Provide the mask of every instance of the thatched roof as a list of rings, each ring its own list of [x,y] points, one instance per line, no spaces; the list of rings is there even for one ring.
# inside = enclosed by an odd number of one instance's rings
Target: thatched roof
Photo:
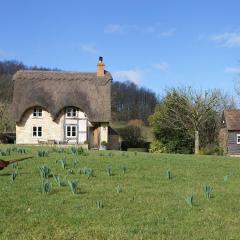
[[[51,113],[54,119],[55,119],[60,111],[67,106],[74,106],[79,108],[86,113],[91,122],[109,122],[111,117],[111,83],[112,77],[110,73],[106,71],[104,77],[97,77],[97,73],[75,72],[47,71],[32,71],[20,70],[14,76],[14,87],[12,109],[16,122],[20,121],[25,111],[34,106],[41,106]]]
[[[235,110],[224,110],[223,117],[224,123],[223,123],[226,127],[227,129],[231,131],[236,130],[240,130],[240,110],[239,110],[233,109]]]

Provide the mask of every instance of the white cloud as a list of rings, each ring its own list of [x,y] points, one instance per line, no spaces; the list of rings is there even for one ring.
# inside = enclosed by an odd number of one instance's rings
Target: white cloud
[[[116,71],[111,74],[113,74],[113,78],[118,81],[124,81],[128,80],[136,84],[138,84],[142,81],[143,77],[143,71],[137,69],[133,69],[131,70],[126,70]]]
[[[170,29],[164,32],[162,32],[158,35],[161,37],[170,37],[174,36],[174,35],[176,31],[176,29],[174,28],[170,28]]]
[[[215,34],[210,36],[210,40],[216,43],[222,47],[232,48],[235,47],[240,47],[240,32],[234,31],[236,32],[227,32],[220,34]]]
[[[164,62],[159,63],[155,64],[154,63],[154,68],[155,68],[163,72],[164,72],[168,71],[170,67],[168,63]]]
[[[81,51],[85,52],[92,55],[96,55],[99,54],[99,50],[96,48],[95,44],[89,43],[82,44],[84,43],[80,44],[80,47]]]
[[[138,26],[136,25],[129,25],[113,24],[108,24],[104,29],[104,33],[111,34],[123,34],[139,30]]]
[[[150,33],[156,33],[157,29],[155,26],[149,26],[145,27],[144,31],[145,29],[145,32]]]
[[[236,74],[240,74],[240,67],[227,67],[226,69],[225,67],[225,72],[228,73]]]
[[[111,24],[107,25],[104,29],[104,32],[107,33],[123,33],[124,30],[124,26],[123,25],[115,24]]]
[[[176,30],[175,28],[171,28],[165,31],[162,30],[159,24],[154,24],[145,26],[143,25],[130,25],[112,24],[108,24],[104,29],[104,33],[111,34],[120,34],[133,33],[131,32],[137,33],[141,33],[154,34],[159,37],[171,37],[175,34]]]

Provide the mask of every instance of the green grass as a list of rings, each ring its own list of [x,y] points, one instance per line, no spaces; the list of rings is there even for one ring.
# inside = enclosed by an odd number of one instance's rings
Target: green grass
[[[16,169],[10,166],[0,172],[0,239],[112,239],[240,239],[239,223],[240,203],[240,158],[234,158],[211,156],[175,155],[140,153],[136,154],[129,152],[125,155],[120,152],[114,152],[94,151],[85,156],[76,156],[69,153],[59,153],[50,149],[47,157],[38,157],[38,151],[43,148],[31,147],[29,152],[25,154],[13,153],[9,156],[1,156],[2,160],[32,155],[35,158],[19,163],[17,167],[17,177],[12,182],[12,174]],[[39,168],[46,164],[51,171],[48,179],[41,178]],[[51,184],[50,192],[42,193],[41,187],[44,180]],[[211,186],[214,190],[208,200],[203,187],[207,185]],[[74,195],[69,185],[69,181],[76,181],[78,190]],[[94,171],[94,175],[90,177],[81,170],[90,168]],[[67,164],[65,170],[57,160],[62,160],[65,156]],[[187,204],[186,199],[193,195],[193,206]],[[171,169],[172,176],[170,180],[166,177],[166,172]],[[62,184],[58,184],[54,176],[60,176]],[[107,169],[111,165],[112,176],[107,175]],[[228,180],[224,181],[224,176],[228,176]],[[123,166],[127,169],[123,173]],[[2,149],[6,146],[0,146]]]

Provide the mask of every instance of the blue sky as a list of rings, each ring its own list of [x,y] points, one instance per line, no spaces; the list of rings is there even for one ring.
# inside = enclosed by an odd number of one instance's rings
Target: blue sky
[[[99,1],[55,0],[14,0],[0,0],[1,11],[0,18],[0,60],[15,59],[29,65],[36,65],[74,71],[95,71],[98,56],[103,55],[107,69],[111,72],[116,80],[123,80],[128,79],[160,93],[167,87],[178,86],[190,86],[203,89],[220,88],[227,92],[234,94],[234,87],[240,73],[240,19],[239,14],[240,0],[147,0],[123,0],[119,1],[103,0]]]

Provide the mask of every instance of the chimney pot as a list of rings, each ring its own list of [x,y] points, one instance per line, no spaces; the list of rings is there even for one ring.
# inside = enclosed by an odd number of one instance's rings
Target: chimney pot
[[[103,57],[101,55],[99,58],[99,61],[97,65],[97,77],[104,77],[105,73],[105,65],[103,61]]]

